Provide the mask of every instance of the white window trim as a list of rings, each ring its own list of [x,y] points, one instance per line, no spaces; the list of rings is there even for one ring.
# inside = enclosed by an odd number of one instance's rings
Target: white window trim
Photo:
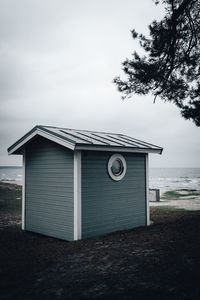
[[[108,166],[107,167],[109,175],[113,180],[118,181],[119,181],[125,176],[127,168],[126,161],[124,157],[120,154],[113,154],[110,158],[108,162]],[[117,159],[120,159],[121,160],[123,164],[123,168],[124,168],[122,173],[118,176],[115,176],[112,171],[112,166],[113,162]]]
[[[145,171],[146,175],[146,223],[148,227],[150,224],[150,217],[149,202],[149,158],[148,154],[146,154],[146,158],[145,162],[146,172]]]
[[[81,204],[81,151],[74,151],[74,240],[78,240],[82,238],[82,223]]]
[[[25,230],[25,190],[26,178],[25,180],[26,172],[26,152],[24,148],[23,153],[23,175],[22,173],[23,178],[22,191],[22,230]]]

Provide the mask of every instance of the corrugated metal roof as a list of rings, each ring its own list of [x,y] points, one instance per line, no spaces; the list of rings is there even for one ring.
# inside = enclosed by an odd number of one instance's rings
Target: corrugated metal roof
[[[65,146],[69,145],[69,148],[73,150],[78,149],[97,149],[101,150],[105,148],[105,150],[112,150],[109,148],[114,148],[119,150],[134,152],[155,152],[161,154],[163,149],[161,147],[139,140],[126,135],[120,134],[93,131],[74,129],[65,128],[61,128],[49,126],[37,125],[29,132],[18,141],[9,148],[7,151],[13,153],[23,146],[29,139],[31,137],[37,134],[44,136],[51,139],[53,137],[55,141]]]

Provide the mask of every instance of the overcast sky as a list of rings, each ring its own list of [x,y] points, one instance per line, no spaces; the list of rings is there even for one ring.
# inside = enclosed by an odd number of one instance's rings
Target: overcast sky
[[[163,156],[151,154],[150,163],[151,167],[200,167],[200,129],[191,122],[181,118],[178,108],[168,103],[164,103],[158,100],[154,105],[152,96],[142,96],[135,95],[129,101],[122,101],[121,96],[112,82],[115,76],[123,74],[121,70],[121,63],[126,57],[130,57],[134,50],[141,51],[137,44],[131,37],[130,30],[134,28],[139,32],[147,33],[147,27],[153,19],[161,18],[163,12],[162,8],[153,4],[152,0],[44,0],[0,0],[0,7],[0,165],[21,165],[21,157],[7,155],[7,148],[19,138],[37,124],[122,133],[164,147]]]

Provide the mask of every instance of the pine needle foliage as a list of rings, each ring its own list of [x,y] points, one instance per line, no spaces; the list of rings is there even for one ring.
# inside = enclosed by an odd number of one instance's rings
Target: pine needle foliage
[[[142,56],[135,51],[132,55],[131,59],[126,59],[122,64],[126,79],[122,80],[119,76],[113,80],[121,94],[123,99],[131,97],[134,93],[144,95],[150,93],[154,96],[154,103],[157,97],[164,101],[168,101],[173,103],[180,108],[182,116],[186,119],[190,119],[198,126],[200,126],[200,0],[154,0],[156,5],[161,4],[165,6],[165,17],[160,21],[154,20],[149,26],[149,36],[147,37],[142,34],[138,34],[134,29],[131,31],[133,39],[137,39],[145,54]]]

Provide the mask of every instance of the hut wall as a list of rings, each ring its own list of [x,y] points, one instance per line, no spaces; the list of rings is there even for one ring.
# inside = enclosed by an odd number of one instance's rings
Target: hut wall
[[[55,143],[41,137],[37,137],[36,139],[28,144],[26,148],[25,187],[25,229],[31,231],[47,235],[66,240],[73,240],[73,160],[73,151],[67,149]]]
[[[127,169],[125,177],[120,181],[115,181],[110,178],[107,171],[107,164],[110,157],[113,153],[109,152],[87,151],[82,152],[82,238],[96,236],[119,230],[122,230],[143,225],[146,225],[146,185],[145,162],[145,154],[121,153],[124,157],[126,159]]]

